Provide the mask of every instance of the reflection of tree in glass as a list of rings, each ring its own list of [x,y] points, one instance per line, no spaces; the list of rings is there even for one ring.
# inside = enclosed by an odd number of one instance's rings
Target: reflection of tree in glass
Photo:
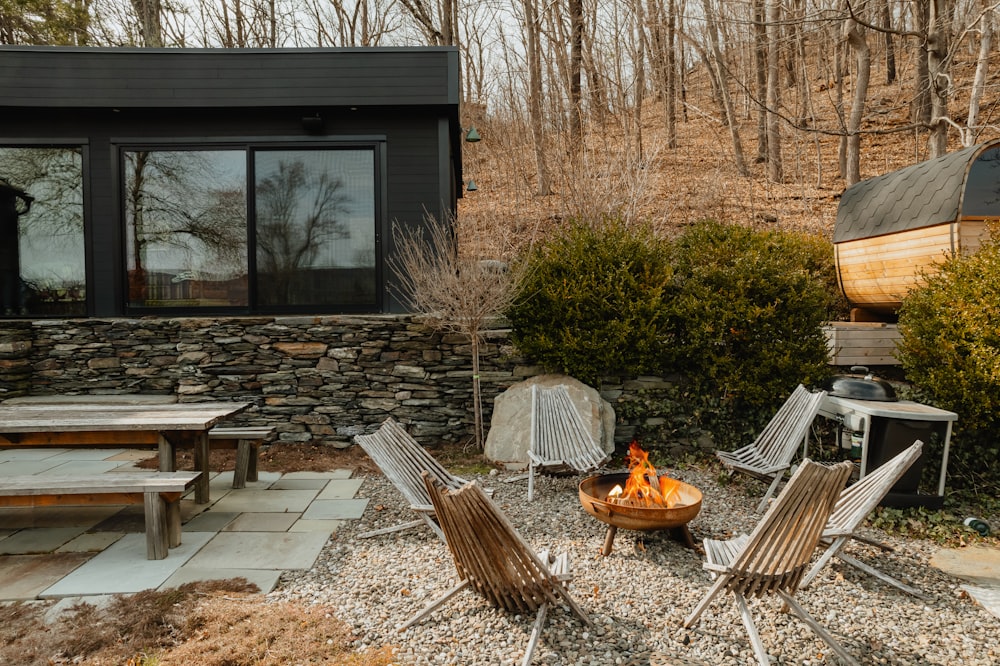
[[[295,274],[304,268],[311,267],[327,242],[350,237],[347,225],[338,218],[346,212],[350,197],[344,192],[345,186],[341,179],[332,177],[328,172],[308,173],[305,164],[299,160],[291,163],[280,161],[276,173],[258,180],[256,191],[257,214],[256,227],[258,273],[268,277],[259,282],[261,301],[273,304],[290,304],[296,300],[293,287]]]
[[[986,210],[976,211],[987,216],[991,213],[995,214],[996,206],[1000,203],[1000,174],[998,170],[1000,166],[1000,149],[995,148],[986,151],[980,155],[973,165],[969,179],[980,186],[979,191],[981,195],[980,206]]]
[[[196,259],[201,264],[184,266],[197,269],[212,267],[212,273],[236,275],[243,271],[246,240],[246,198],[240,184],[221,182],[218,176],[218,164],[211,158],[215,153],[195,151],[136,151],[126,153],[126,209],[131,228],[130,241],[130,268],[139,273],[146,269],[149,250],[154,247],[160,250],[176,250],[189,261]],[[157,266],[156,268],[178,268],[183,266]]]
[[[13,185],[25,191],[36,199],[30,214],[21,220],[22,234],[30,230],[38,235],[57,236],[63,234],[81,234],[83,227],[82,187],[82,160],[79,148],[0,148],[0,175]]]

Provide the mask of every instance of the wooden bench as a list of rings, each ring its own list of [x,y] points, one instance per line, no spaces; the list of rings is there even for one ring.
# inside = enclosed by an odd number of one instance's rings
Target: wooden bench
[[[65,475],[61,476],[33,475],[0,477],[0,507],[32,507],[107,504],[144,504],[147,550],[147,559],[164,559],[168,553],[168,548],[181,545],[180,497],[201,477],[201,472],[116,472],[96,475]]]
[[[274,428],[269,426],[231,427],[220,426],[213,428],[209,431],[209,448],[229,449],[236,448],[236,457],[232,487],[236,489],[245,488],[246,481],[258,481],[258,465],[259,449],[263,442],[272,436]]]

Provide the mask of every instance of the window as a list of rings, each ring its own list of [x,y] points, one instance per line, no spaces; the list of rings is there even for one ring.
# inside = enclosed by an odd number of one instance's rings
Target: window
[[[1000,148],[992,148],[983,152],[972,164],[969,170],[964,198],[962,204],[962,215],[970,216],[996,217],[1000,211]]]
[[[82,149],[78,147],[24,147],[0,146],[0,316],[47,315],[71,316],[85,314],[86,285],[84,231]]]
[[[375,148],[278,148],[250,146],[237,148],[140,150],[130,148],[122,151],[126,260],[129,308],[236,308],[253,311],[304,311],[308,309],[377,309]]]

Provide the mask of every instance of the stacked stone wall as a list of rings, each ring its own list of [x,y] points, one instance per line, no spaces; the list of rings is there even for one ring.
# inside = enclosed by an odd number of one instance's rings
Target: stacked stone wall
[[[229,317],[45,320],[0,322],[0,399],[23,395],[61,395],[142,393],[176,395],[179,401],[244,400],[256,405],[238,418],[247,425],[275,425],[279,441],[349,446],[355,434],[372,430],[389,415],[403,423],[422,441],[471,441],[474,436],[471,349],[467,336],[433,331],[414,316],[374,315],[360,316]],[[488,330],[481,351],[480,371],[485,424],[489,426],[494,398],[512,384],[544,372],[519,355],[509,341],[509,330]],[[612,404],[662,384],[657,378],[620,380],[608,379],[599,389]],[[637,425],[618,422],[615,440],[627,444]]]

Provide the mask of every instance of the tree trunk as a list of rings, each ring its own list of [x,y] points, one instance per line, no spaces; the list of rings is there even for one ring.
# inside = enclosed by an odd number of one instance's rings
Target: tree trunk
[[[571,27],[570,44],[570,117],[569,121],[570,135],[570,147],[573,152],[579,152],[583,145],[582,104],[582,71],[583,49],[583,5],[582,0],[569,0],[569,6]]]
[[[767,41],[764,0],[752,0],[753,50],[753,65],[755,76],[755,92],[757,103],[757,150],[756,163],[763,163],[767,161],[767,106],[760,101],[767,99]]]
[[[139,24],[144,46],[156,48],[163,47],[161,15],[161,5],[160,0],[131,0]]]
[[[880,0],[880,6],[881,28],[883,29],[885,53],[886,77],[886,85],[892,84],[895,81],[897,76],[895,55],[894,40],[892,32],[892,19],[889,4],[889,0]]]
[[[523,0],[525,15],[525,31],[528,72],[528,101],[529,119],[534,145],[536,164],[536,195],[541,196],[548,196],[551,192],[550,180],[545,157],[543,119],[541,62],[539,41],[540,35],[539,25],[534,0]]]
[[[962,133],[962,144],[966,147],[974,145],[978,137],[978,132],[980,105],[985,89],[992,39],[992,20],[990,10],[991,0],[982,0],[983,8],[983,14],[980,20],[980,46],[972,88],[970,93],[969,110],[966,125],[966,131]]]
[[[664,89],[664,104],[667,138],[667,149],[676,149],[678,145],[676,123],[677,71],[677,64],[675,51],[677,47],[677,13],[676,0],[668,0],[666,20],[667,20],[666,33],[665,73],[666,77]]]
[[[737,171],[742,177],[750,175],[746,162],[728,87],[728,78],[727,71],[722,62],[722,56],[717,29],[717,18],[710,0],[702,0],[703,7],[706,19],[706,30],[711,51],[709,62],[712,71],[718,82],[719,96],[723,114],[723,119],[728,128],[733,146],[734,160]]]
[[[771,182],[783,182],[783,173],[780,122],[779,112],[780,108],[779,86],[780,70],[779,64],[780,51],[778,44],[780,37],[781,5],[779,0],[768,0],[767,49],[767,90],[766,94],[767,114],[767,176]]]
[[[849,19],[845,21],[844,30],[846,38],[855,53],[856,61],[856,72],[854,86],[854,93],[851,111],[847,125],[846,164],[845,183],[848,187],[860,181],[860,131],[870,79],[870,50],[862,28],[854,19]]]
[[[932,159],[945,155],[947,151],[947,134],[948,124],[944,121],[948,116],[948,99],[951,93],[948,53],[950,38],[949,31],[949,9],[948,0],[930,0],[930,8],[927,38],[927,56],[930,98],[930,135],[928,139],[928,158]]]

